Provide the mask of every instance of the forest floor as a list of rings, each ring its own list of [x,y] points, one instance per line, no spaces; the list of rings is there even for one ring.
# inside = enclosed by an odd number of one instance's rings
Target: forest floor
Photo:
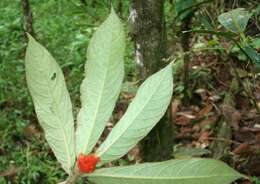
[[[260,114],[257,109],[260,108],[260,76],[251,72],[251,66],[246,66],[229,58],[223,57],[213,52],[199,52],[191,55],[190,60],[191,64],[189,74],[188,87],[185,92],[181,78],[182,68],[174,73],[174,91],[172,101],[169,110],[172,125],[174,133],[174,140],[175,144],[172,150],[172,158],[206,157],[220,159],[224,161],[234,168],[243,173],[252,177],[252,181],[259,184],[259,180],[256,176],[260,176]],[[0,147],[0,155],[8,157],[11,159],[1,160],[2,164],[6,166],[5,170],[0,170],[0,177],[8,178],[9,181],[14,181],[18,178],[24,177],[28,179],[29,184],[33,177],[40,183],[45,181],[46,174],[47,172],[48,182],[54,183],[59,179],[65,177],[63,173],[59,171],[60,165],[55,161],[55,157],[45,141],[42,129],[40,128],[34,115],[30,115],[22,118],[29,119],[31,123],[26,125],[14,134],[13,130],[13,126],[9,126],[4,135],[2,135],[3,139],[12,144]],[[104,133],[99,142],[100,144],[104,140],[115,124],[122,116],[133,98],[138,87],[137,83],[133,77],[133,82],[125,82],[113,116],[108,124]],[[137,146],[122,159],[108,165],[123,165],[143,162],[139,147]],[[7,104],[1,108],[6,111],[10,111],[13,104]],[[240,184],[250,184],[250,181],[239,181]],[[14,153],[10,155],[8,150],[14,150]],[[28,173],[32,176],[23,176]],[[19,160],[11,161],[15,158]],[[9,148],[13,146],[16,148]]]
[[[232,69],[230,63],[222,60],[217,54],[211,53],[199,53],[192,55],[189,77],[187,96],[184,96],[184,90],[183,85],[178,76],[183,71],[178,71],[175,75],[175,83],[173,99],[169,109],[174,135],[175,146],[172,149],[172,158],[199,157],[207,157],[221,159],[237,170],[250,176],[260,176],[260,115],[257,111],[256,104],[260,108],[260,76],[256,76],[252,73],[248,72],[248,68],[237,65]],[[10,165],[0,172],[0,176],[7,178],[11,181],[25,173],[29,174],[31,167],[33,171],[31,178],[36,178],[40,182],[47,172],[51,175],[47,177],[54,178],[53,183],[58,178],[66,177],[61,172],[53,154],[45,141],[43,132],[34,116],[23,118],[29,118],[31,123],[23,127],[19,134],[12,134],[12,125],[3,137],[11,144],[0,148],[0,154],[7,157],[19,159],[14,161],[6,160],[5,165]],[[137,87],[136,82],[126,82],[124,86],[113,116],[108,124],[106,129],[99,143],[101,143],[116,123],[122,116],[135,94]],[[142,158],[139,147],[135,146],[125,157],[109,165],[125,165],[131,163],[138,163],[142,162]],[[22,152],[16,152],[15,158],[5,150],[16,150],[22,148]],[[18,166],[25,162],[29,165],[25,167]],[[259,184],[259,180],[256,177],[251,179]],[[249,181],[241,181],[240,184],[249,184]],[[15,149],[7,148],[14,145]],[[245,93],[245,89],[249,91]],[[51,169],[52,173],[48,170]]]
[[[175,144],[172,149],[172,158],[197,157],[206,157],[220,159],[239,171],[251,177],[252,181],[238,181],[239,184],[260,184],[260,112],[260,75],[255,73],[251,65],[221,53],[207,50],[190,54],[189,79],[187,83],[188,88],[185,89],[182,79],[183,71],[178,65],[182,66],[182,60],[177,60],[175,66],[179,69],[174,72],[174,91],[172,101],[168,111],[170,115]],[[0,183],[6,184],[15,183],[29,184],[40,183],[57,183],[65,179],[66,177],[45,139],[44,134],[36,118],[31,100],[26,87],[23,62],[25,43],[24,35],[20,20],[19,1],[13,1],[13,4],[2,1],[4,10],[1,14],[0,41],[0,57],[4,59],[0,66]],[[35,21],[34,25],[38,38],[49,49],[63,69],[76,114],[80,107],[79,92],[79,87],[83,77],[86,45],[97,26],[101,23],[109,10],[104,6],[95,9],[89,8],[87,12],[75,5],[60,1],[49,1],[45,4],[39,4],[35,1],[32,5]],[[125,82],[118,102],[113,115],[108,123],[103,135],[98,143],[101,143],[124,113],[135,94],[139,84],[136,66],[133,61],[134,55],[133,46],[130,42],[131,38],[127,38],[126,65],[126,77],[129,82]],[[110,165],[125,165],[143,162],[139,146],[135,146],[126,156]],[[129,4],[125,3],[125,21],[127,20]],[[173,49],[172,53],[179,54],[178,49]],[[203,38],[201,43],[207,42],[207,38]],[[199,38],[194,36],[193,40]]]
[[[174,134],[174,140],[175,144],[172,155],[173,158],[197,157],[206,157],[220,159],[239,171],[250,176],[260,176],[260,115],[259,111],[260,105],[260,76],[251,71],[250,66],[246,66],[230,58],[221,57],[220,55],[213,52],[200,52],[190,56],[190,69],[188,85],[188,90],[184,92],[183,83],[179,77],[183,71],[180,70],[175,73],[174,92],[173,99],[169,111]],[[115,115],[103,136],[104,139],[114,125],[123,115],[129,103],[134,96],[134,92],[136,88],[136,83],[127,83],[129,90],[122,91],[121,99],[116,108]],[[138,146],[129,152],[129,153],[119,165],[130,162],[135,163],[142,162],[142,157]],[[252,181],[259,184],[260,180],[256,177],[252,177]],[[239,181],[239,183],[247,184],[252,183],[249,181]],[[185,92],[188,96],[184,96]]]

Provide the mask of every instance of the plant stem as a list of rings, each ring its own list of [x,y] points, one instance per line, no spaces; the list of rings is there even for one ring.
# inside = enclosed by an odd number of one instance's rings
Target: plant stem
[[[33,27],[33,15],[31,9],[29,0],[21,0],[22,10],[23,8],[24,24],[24,31],[28,33],[34,37],[35,37],[35,33]],[[27,39],[26,33],[25,36]]]
[[[80,173],[77,167],[75,167],[73,172],[68,178],[65,183],[66,184],[75,184],[77,181],[80,175]]]

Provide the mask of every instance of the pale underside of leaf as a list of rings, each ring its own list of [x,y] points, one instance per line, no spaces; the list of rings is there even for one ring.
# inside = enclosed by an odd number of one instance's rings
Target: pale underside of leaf
[[[171,160],[162,162],[154,163],[148,163],[131,166],[115,167],[96,170],[94,173],[87,176],[89,180],[98,184],[164,184],[228,184],[235,180],[245,176],[240,174],[234,170],[224,163],[216,160],[211,159],[207,159],[193,158],[195,159]]]
[[[248,21],[250,17],[250,15],[245,9],[241,8],[237,8],[237,9],[232,10],[228,12],[222,13],[224,14],[219,15],[218,20],[227,30],[237,33],[240,33],[244,31],[247,25]]]
[[[112,9],[111,15],[106,20],[98,29],[91,40],[87,53],[87,60],[85,68],[86,77],[81,86],[81,97],[82,107],[78,115],[78,118],[76,134],[76,140],[77,154],[83,153],[86,154],[90,153],[101,135],[110,117],[115,105],[117,99],[119,95],[124,75],[124,66],[123,59],[125,44],[125,39],[123,27],[119,19]]]
[[[48,51],[37,42],[29,35],[29,42],[26,53],[25,65],[26,71],[26,78],[29,90],[32,97],[38,119],[45,132],[46,138],[56,157],[61,164],[64,170],[68,173],[70,173],[75,161],[74,125],[71,101],[67,90],[63,74],[60,68],[52,56],[48,52]]]
[[[160,71],[148,78],[141,86],[138,91],[136,96],[129,106],[126,112],[119,122],[118,122],[102,145],[101,145],[96,154],[100,157],[102,162],[108,162],[119,158],[126,154],[129,150],[133,147],[151,130],[164,114],[170,102],[171,97],[173,88],[172,71],[172,65],[170,64]]]

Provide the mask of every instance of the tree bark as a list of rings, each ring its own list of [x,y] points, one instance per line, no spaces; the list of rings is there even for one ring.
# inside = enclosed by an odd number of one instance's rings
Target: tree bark
[[[137,54],[136,54],[138,65],[142,66],[141,73],[145,78],[151,74],[157,71],[163,64],[162,59],[165,55],[165,35],[164,16],[163,9],[164,0],[132,0],[132,8],[131,12],[134,29],[133,37],[135,42],[135,47]]]
[[[132,20],[134,29],[133,33],[133,37],[135,44],[135,50],[136,60],[140,67],[141,78],[144,79],[156,72],[164,65],[163,60],[165,56],[166,44],[165,32],[164,11],[164,0],[132,0],[132,7],[130,17]],[[172,148],[172,129],[167,116],[164,116],[160,122],[157,125],[141,143],[141,149],[142,157],[144,161],[156,161],[168,159],[170,157]]]
[[[33,17],[32,12],[30,7],[30,3],[29,0],[21,0],[22,7],[23,11],[24,21],[24,31],[28,33],[33,36],[35,36],[35,33],[33,27]]]
[[[122,16],[123,12],[123,4],[122,0],[118,0],[117,9],[118,14],[121,16]]]
[[[186,34],[182,34],[181,39],[181,44],[183,51],[185,54],[183,59],[184,59],[183,77],[184,88],[185,98],[183,99],[186,99],[184,103],[187,104],[189,100],[188,89],[189,76],[190,62],[190,56],[188,52],[190,51],[190,41],[191,33],[184,33]],[[192,25],[192,18],[194,14],[193,15],[193,12],[188,15],[187,16],[187,17],[182,20],[181,29],[182,33],[184,31],[190,30]]]

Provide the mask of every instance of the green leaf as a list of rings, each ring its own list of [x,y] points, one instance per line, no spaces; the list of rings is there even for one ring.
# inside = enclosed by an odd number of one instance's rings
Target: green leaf
[[[235,33],[240,33],[244,31],[247,25],[248,21],[250,18],[250,14],[245,9],[241,8],[237,8],[237,9],[232,10],[228,12],[222,14],[218,16],[218,20],[222,26],[223,26],[228,30]]]
[[[156,124],[164,114],[170,102],[172,94],[173,87],[172,70],[172,64],[170,64],[160,71],[150,77],[142,84],[137,93],[136,96],[129,106],[125,114],[113,129],[107,138],[97,151],[97,155],[100,157],[102,162],[106,162],[114,160],[119,158],[126,154],[129,150],[137,144]]]
[[[174,10],[176,18],[178,15],[181,20],[182,20],[188,16],[192,11],[193,3],[194,5],[194,0],[175,0],[174,3]]]
[[[86,77],[81,86],[81,97],[82,107],[78,115],[78,121],[76,135],[76,146],[77,154],[82,153],[87,154],[91,152],[103,131],[108,120],[111,115],[120,91],[124,74],[124,65],[123,60],[125,45],[125,38],[123,26],[113,9],[112,12],[102,25],[96,31],[90,42],[87,53],[87,61],[85,67],[85,73]]]
[[[214,30],[214,27],[212,22],[209,16],[208,15],[200,14],[196,17],[198,17],[199,22],[201,22],[201,24],[205,29],[210,30]]]
[[[185,158],[196,157],[200,157],[204,155],[207,155],[211,153],[210,151],[204,148],[196,148],[180,147],[175,147],[173,154],[174,158]]]
[[[260,38],[256,38],[258,37],[252,39],[252,47],[253,47],[258,50],[260,49]],[[260,6],[260,5],[259,4],[259,6]]]
[[[253,62],[258,65],[260,65],[260,55],[257,51],[256,53],[256,50],[252,48],[252,47],[248,45],[248,46],[245,47],[244,50],[248,55]]]
[[[244,51],[253,63],[259,67],[260,65],[260,55],[255,49],[248,45],[246,45],[243,49]]]
[[[207,159],[193,158],[195,159],[171,160],[162,162],[154,163],[148,163],[135,165],[131,166],[115,167],[96,170],[93,174],[88,175],[88,179],[92,182],[94,182],[97,184],[119,184],[123,183],[132,184],[228,184],[237,179],[244,177],[224,163],[216,160],[211,159]]]
[[[61,69],[53,58],[46,49],[37,42],[29,35],[29,43],[27,48],[25,60],[26,78],[29,90],[32,97],[38,119],[45,132],[46,138],[59,162],[61,163],[64,170],[68,173],[70,173],[71,168],[74,164],[75,160],[74,125],[71,101],[69,96]]]

